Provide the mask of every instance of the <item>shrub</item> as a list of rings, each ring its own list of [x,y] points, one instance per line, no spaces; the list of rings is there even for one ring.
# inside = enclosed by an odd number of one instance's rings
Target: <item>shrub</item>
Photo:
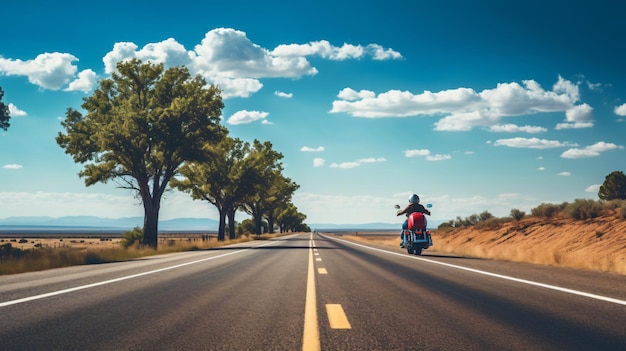
[[[614,210],[619,209],[625,204],[626,204],[626,200],[618,200],[617,199],[613,200],[605,201],[601,202],[604,209],[610,210]]]
[[[479,216],[479,220],[482,221],[490,220],[491,219],[495,217],[491,214],[491,213],[487,211],[483,211]]]
[[[133,230],[126,232],[123,234],[123,238],[121,241],[121,245],[126,248],[132,246],[136,243],[140,244],[143,240],[143,232],[142,228],[136,227]]]
[[[440,223],[437,229],[441,230],[452,229],[453,227],[453,221],[451,220],[447,222]]]
[[[518,221],[524,218],[526,214],[525,212],[515,208],[513,210],[512,208],[510,215],[514,220]]]
[[[581,220],[594,218],[600,215],[602,210],[602,206],[599,202],[589,199],[576,199],[574,203],[568,204],[564,211],[568,217]]]
[[[535,208],[531,209],[531,214],[536,217],[550,218],[554,217],[559,213],[567,206],[567,202],[560,205],[543,203]]]

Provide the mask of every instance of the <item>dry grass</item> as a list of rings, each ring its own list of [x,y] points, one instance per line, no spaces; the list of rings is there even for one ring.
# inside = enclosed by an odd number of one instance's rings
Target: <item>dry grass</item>
[[[135,245],[124,249],[121,244],[121,238],[83,238],[79,237],[65,238],[26,238],[18,239],[4,238],[0,239],[0,245],[10,243],[13,247],[28,252],[18,258],[5,258],[0,261],[0,274],[12,274],[50,269],[75,265],[111,262],[128,260],[153,255],[205,249],[255,240],[264,240],[281,234],[266,234],[259,236],[255,235],[242,237],[233,240],[217,241],[216,236],[211,236],[209,240],[201,240],[199,235],[169,235],[161,236],[157,250],[152,248]]]
[[[567,267],[590,270],[626,274],[626,220],[612,215],[607,215],[587,220],[526,218],[520,221],[507,222],[496,228],[485,228],[477,229],[473,227],[459,228],[446,231],[442,230],[433,231],[433,239],[434,245],[431,250],[440,252],[451,253],[464,256]],[[351,237],[357,240],[373,241],[381,244],[398,247],[399,243],[399,234],[391,236],[378,235]]]

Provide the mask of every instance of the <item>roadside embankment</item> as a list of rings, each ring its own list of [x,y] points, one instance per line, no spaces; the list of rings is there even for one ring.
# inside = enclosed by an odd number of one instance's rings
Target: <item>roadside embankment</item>
[[[585,220],[559,219],[546,219],[530,217],[521,220],[504,223],[496,228],[477,228],[473,226],[434,231],[433,238],[435,251],[453,253],[466,256],[558,266],[626,274],[626,221],[613,215],[608,215]]]

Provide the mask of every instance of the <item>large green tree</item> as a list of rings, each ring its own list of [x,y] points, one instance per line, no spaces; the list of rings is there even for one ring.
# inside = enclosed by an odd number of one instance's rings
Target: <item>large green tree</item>
[[[0,129],[2,129],[6,131],[9,127],[10,125],[9,120],[10,122],[10,114],[9,107],[3,103],[4,92],[2,88],[0,86]]]
[[[250,144],[239,139],[226,138],[212,149],[213,156],[204,162],[190,162],[181,167],[180,172],[183,178],[173,178],[170,184],[182,191],[190,193],[194,200],[206,200],[217,208],[219,215],[218,240],[225,240],[226,217],[229,219],[230,238],[234,239],[235,229],[234,214],[238,205],[248,196],[255,191],[257,184],[261,182],[262,169],[257,169],[260,165],[255,156],[251,151]]]
[[[120,187],[134,190],[142,200],[144,211],[143,244],[156,248],[158,241],[158,219],[162,196],[166,190],[169,182],[185,162],[206,160],[210,154],[206,149],[206,145],[215,144],[225,137],[227,131],[220,123],[220,117],[223,106],[219,89],[214,86],[207,86],[206,81],[199,76],[192,77],[186,67],[173,67],[165,70],[162,64],[143,63],[136,59],[117,63],[117,71],[108,79],[101,80],[98,89],[89,97],[85,98],[82,106],[86,114],[69,107],[62,125],[66,132],[58,134],[56,141],[77,163],[86,164],[79,176],[84,177],[87,186],[100,182],[104,183],[115,179]]]
[[[601,200],[605,200],[626,199],[626,175],[621,171],[615,171],[607,175],[604,182],[599,189],[598,196]]]

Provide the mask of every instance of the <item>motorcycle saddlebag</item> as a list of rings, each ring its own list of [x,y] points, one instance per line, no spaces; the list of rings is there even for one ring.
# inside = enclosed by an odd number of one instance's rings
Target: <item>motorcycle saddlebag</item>
[[[426,218],[423,213],[417,212],[413,212],[415,213],[411,213],[408,217],[408,229],[411,230],[423,229],[425,230],[427,226],[427,222]]]

